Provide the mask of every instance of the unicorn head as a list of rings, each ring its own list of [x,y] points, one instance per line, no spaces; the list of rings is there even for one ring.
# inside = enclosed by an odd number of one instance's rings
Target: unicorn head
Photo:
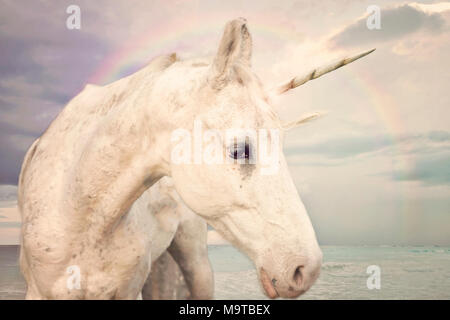
[[[284,131],[316,118],[320,114],[312,114],[286,124],[282,123],[276,113],[271,97],[272,92],[280,94],[351,62],[371,52],[341,61],[326,68],[316,69],[302,77],[296,77],[271,91],[267,91],[251,68],[252,43],[245,19],[236,19],[227,24],[216,55],[211,65],[183,61],[172,64],[162,75],[160,90],[166,90],[171,87],[165,97],[172,99],[171,110],[173,119],[182,127],[171,141],[176,141],[170,162],[170,176],[174,178],[175,187],[187,205],[221,233],[224,237],[250,257],[255,265],[264,291],[270,298],[281,297],[295,297],[307,291],[319,276],[322,256],[313,227],[289,172],[282,148]],[[188,156],[191,149],[184,153],[187,157],[180,156],[180,137],[185,137],[188,146],[193,146],[193,157]],[[198,130],[206,130],[207,134],[198,134]],[[174,154],[179,154],[178,158],[174,159]]]

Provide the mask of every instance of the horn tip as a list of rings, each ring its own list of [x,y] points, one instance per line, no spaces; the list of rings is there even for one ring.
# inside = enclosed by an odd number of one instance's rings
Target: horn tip
[[[364,56],[369,54],[375,51],[376,49],[377,48],[372,48],[372,49],[367,51],[363,53]]]

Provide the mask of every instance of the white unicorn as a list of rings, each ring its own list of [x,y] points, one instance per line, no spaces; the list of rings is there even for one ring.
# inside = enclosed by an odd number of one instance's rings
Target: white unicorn
[[[145,191],[164,176],[171,177],[174,188],[186,205],[251,258],[255,265],[263,288],[268,297],[296,297],[309,289],[319,275],[322,257],[312,225],[289,173],[280,143],[277,148],[279,170],[274,174],[261,174],[261,163],[249,163],[249,151],[257,147],[246,137],[236,137],[235,141],[221,140],[226,156],[234,160],[223,164],[173,163],[171,156],[171,135],[179,127],[192,132],[195,120],[199,120],[208,128],[223,130],[230,128],[272,129],[281,131],[317,117],[313,115],[288,124],[281,123],[274,110],[270,96],[250,67],[252,47],[250,35],[244,19],[236,19],[227,24],[215,58],[211,64],[200,63],[196,60],[180,61],[175,54],[159,57],[137,73],[103,87],[88,86],[68,104],[26,154],[19,179],[19,206],[23,220],[20,265],[27,283],[27,299],[138,299],[153,263],[169,246],[184,274],[193,298],[207,298],[212,296],[212,276],[206,253],[206,225],[200,220],[177,213],[176,206],[178,196],[162,182],[154,193]],[[317,69],[303,77],[296,77],[274,91],[282,93],[364,56],[367,52],[322,69]],[[171,194],[170,201],[163,201],[167,194]],[[140,195],[144,196],[130,209]]]

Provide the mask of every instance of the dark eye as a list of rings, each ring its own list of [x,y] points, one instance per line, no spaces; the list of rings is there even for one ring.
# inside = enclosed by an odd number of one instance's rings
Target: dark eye
[[[234,159],[249,159],[250,157],[250,145],[247,143],[236,143],[238,144],[233,144],[229,149],[229,156]]]

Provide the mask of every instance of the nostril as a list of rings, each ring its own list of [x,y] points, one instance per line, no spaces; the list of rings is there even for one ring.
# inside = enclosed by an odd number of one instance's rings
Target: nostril
[[[294,273],[293,278],[295,284],[299,287],[302,285],[302,279],[303,277],[302,272],[303,266],[299,266],[295,269]]]

